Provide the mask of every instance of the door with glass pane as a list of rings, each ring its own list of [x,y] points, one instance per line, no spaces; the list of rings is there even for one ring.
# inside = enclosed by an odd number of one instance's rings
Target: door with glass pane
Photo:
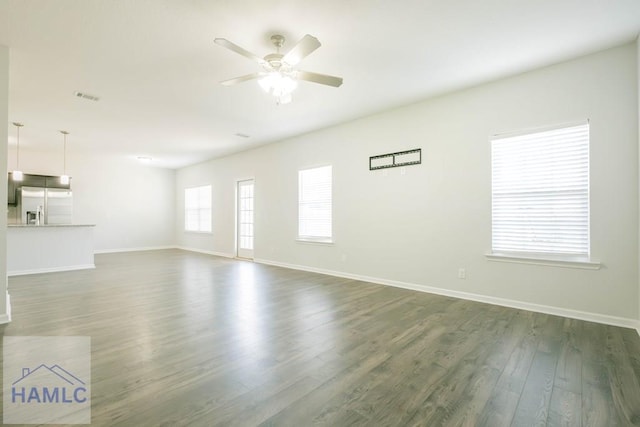
[[[254,233],[254,180],[244,180],[237,183],[237,237],[237,256],[241,258],[253,259]]]

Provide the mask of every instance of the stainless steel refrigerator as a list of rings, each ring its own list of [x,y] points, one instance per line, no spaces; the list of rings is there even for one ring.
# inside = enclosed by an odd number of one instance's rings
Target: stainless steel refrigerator
[[[18,211],[21,215],[21,220],[22,224],[41,225],[72,224],[73,199],[72,191],[67,189],[32,187],[20,187],[18,197]]]

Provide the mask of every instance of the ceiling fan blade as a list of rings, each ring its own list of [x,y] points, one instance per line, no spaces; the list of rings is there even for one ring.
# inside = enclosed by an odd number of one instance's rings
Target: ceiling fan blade
[[[292,66],[294,66],[311,53],[321,46],[321,44],[318,39],[308,34],[307,34],[287,53],[286,53],[282,59],[282,61]]]
[[[298,70],[297,73],[297,77],[298,79],[312,82],[335,87],[340,87],[344,80],[340,77],[333,76],[315,73],[306,71]]]
[[[217,44],[221,46],[231,50],[239,54],[255,61],[262,64],[267,62],[262,58],[231,42],[226,39],[222,38],[217,38],[213,41]]]
[[[250,74],[222,81],[219,83],[225,86],[230,86],[243,82],[254,79],[256,79],[262,76],[262,73],[254,73]]]

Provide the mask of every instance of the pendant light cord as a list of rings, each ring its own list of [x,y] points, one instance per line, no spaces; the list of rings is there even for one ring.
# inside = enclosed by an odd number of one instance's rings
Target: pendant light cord
[[[19,165],[19,142],[20,130],[20,126],[16,124],[17,134],[17,141],[16,160],[16,170],[20,170]]]
[[[67,136],[70,132],[63,130],[59,132],[63,134],[63,175],[66,176],[66,150],[67,140]]]
[[[19,148],[20,132],[20,128],[25,125],[21,123],[15,122],[11,123],[16,127],[17,137],[16,159],[16,170],[19,170]]]

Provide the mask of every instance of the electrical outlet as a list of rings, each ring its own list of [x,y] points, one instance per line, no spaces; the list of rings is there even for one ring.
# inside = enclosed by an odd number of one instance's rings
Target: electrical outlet
[[[466,270],[463,268],[459,268],[458,273],[458,278],[461,279],[466,279]]]

